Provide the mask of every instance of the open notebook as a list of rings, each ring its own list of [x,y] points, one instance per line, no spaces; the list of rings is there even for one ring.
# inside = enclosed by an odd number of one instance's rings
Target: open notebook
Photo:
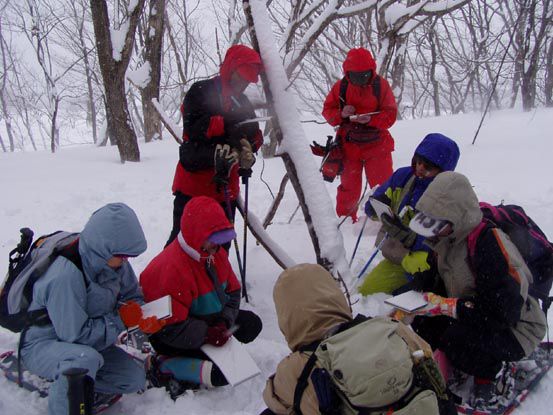
[[[164,319],[168,318],[172,316],[172,308],[171,297],[167,295],[151,302],[143,304],[141,307],[144,318],[149,317],[155,316],[159,319]],[[128,329],[130,330],[134,330],[138,329],[138,326],[134,327]]]
[[[394,307],[409,313],[413,312],[427,305],[427,302],[424,298],[423,293],[415,291],[408,291],[402,294],[383,300],[388,304],[394,306]]]
[[[235,386],[261,373],[260,369],[249,354],[244,345],[232,336],[223,347],[216,347],[208,344],[204,344],[201,349],[220,369],[230,384]]]

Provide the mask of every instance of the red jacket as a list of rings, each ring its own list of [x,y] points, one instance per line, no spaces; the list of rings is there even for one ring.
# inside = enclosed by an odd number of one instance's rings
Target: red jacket
[[[224,191],[218,191],[213,181],[214,175],[213,161],[216,144],[230,144],[236,148],[236,145],[227,134],[228,127],[246,119],[252,119],[256,116],[251,103],[243,93],[233,95],[229,84],[232,73],[241,65],[261,66],[260,56],[252,49],[241,44],[230,47],[220,68],[220,76],[194,83],[186,94],[182,108],[183,116],[183,144],[181,144],[179,162],[176,168],[172,189],[173,193],[178,192],[190,196],[209,196],[220,202],[225,201]],[[255,152],[261,146],[263,139],[258,123],[249,123],[242,127]],[[231,200],[235,200],[239,192],[238,166],[234,166],[230,173],[228,189]]]
[[[372,115],[368,125],[379,129],[383,138],[383,144],[393,150],[393,139],[387,130],[393,125],[396,120],[397,114],[397,105],[391,89],[388,83],[384,78],[380,77],[380,102],[378,102],[373,92],[372,83],[372,78],[366,86],[357,86],[348,81],[348,86],[346,92],[346,105],[351,105],[355,107],[357,114],[373,112],[379,110],[379,114]],[[370,52],[362,48],[350,50],[343,64],[344,75],[347,77],[348,71],[361,71],[372,70],[376,75],[376,63]],[[339,125],[343,126],[347,121],[341,117],[340,94],[340,86],[342,81],[338,80],[334,85],[325,100],[323,108],[322,114],[329,124],[333,126]],[[338,133],[340,136],[340,129]]]
[[[219,316],[224,317],[225,308],[228,304],[217,295],[217,288],[206,271],[207,254],[201,251],[200,247],[212,233],[232,227],[223,210],[217,202],[211,198],[202,196],[193,198],[186,204],[181,221],[181,234],[148,264],[140,276],[140,281],[146,302],[152,301],[169,294],[172,299],[172,316],[168,323],[177,323],[193,317],[205,320]],[[222,248],[211,258],[218,277],[218,284],[229,301],[231,293],[236,293],[241,288],[228,260],[228,253]],[[232,308],[238,309],[239,303]]]

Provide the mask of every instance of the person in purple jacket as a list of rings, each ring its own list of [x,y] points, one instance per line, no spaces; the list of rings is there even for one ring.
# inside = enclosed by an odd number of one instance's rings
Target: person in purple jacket
[[[421,274],[430,269],[428,253],[431,249],[423,244],[424,238],[409,230],[408,225],[416,212],[414,207],[433,179],[442,171],[454,171],[460,156],[459,149],[455,141],[439,133],[431,133],[426,136],[416,148],[411,165],[397,169],[387,181],[377,188],[365,206],[365,213],[374,220],[379,220],[383,223],[376,242],[377,246],[385,238],[381,248],[384,259],[366,275],[358,290],[364,296],[379,292],[391,293],[399,289],[411,281],[413,274]],[[393,216],[385,214],[378,218],[371,203],[371,199],[375,199],[388,205],[391,209]]]

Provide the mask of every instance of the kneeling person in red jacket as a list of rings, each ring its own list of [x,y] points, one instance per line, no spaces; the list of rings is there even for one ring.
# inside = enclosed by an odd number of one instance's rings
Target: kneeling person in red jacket
[[[231,267],[226,249],[219,249],[221,245],[232,240],[236,235],[221,206],[212,198],[201,196],[192,198],[186,205],[181,220],[181,230],[176,239],[151,261],[139,277],[147,303],[169,294],[172,300],[172,316],[162,330],[150,337],[152,346],[158,354],[151,362],[148,375],[154,386],[167,386],[167,382],[173,378],[194,388],[201,384],[210,387],[224,385],[228,383],[219,369],[199,348],[206,343],[218,347],[223,346],[233,334],[240,342],[248,343],[254,340],[263,328],[260,318],[252,312],[239,309],[241,287]]]

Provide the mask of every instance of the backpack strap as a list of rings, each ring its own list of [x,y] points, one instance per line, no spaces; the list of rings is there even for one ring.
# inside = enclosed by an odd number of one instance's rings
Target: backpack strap
[[[340,110],[342,110],[346,104],[346,94],[349,82],[345,76],[344,76],[341,81],[340,86],[339,100]]]
[[[483,218],[479,225],[470,232],[467,238],[467,247],[470,261],[472,267],[472,263],[475,255],[476,247],[476,243],[479,237],[482,232],[487,226],[491,225],[491,222],[484,218]]]
[[[300,406],[302,397],[304,392],[308,385],[308,379],[316,363],[317,357],[314,351],[313,351],[310,356],[299,377],[297,381],[296,386],[294,392],[294,398],[293,405],[294,413],[298,415],[303,415]]]

